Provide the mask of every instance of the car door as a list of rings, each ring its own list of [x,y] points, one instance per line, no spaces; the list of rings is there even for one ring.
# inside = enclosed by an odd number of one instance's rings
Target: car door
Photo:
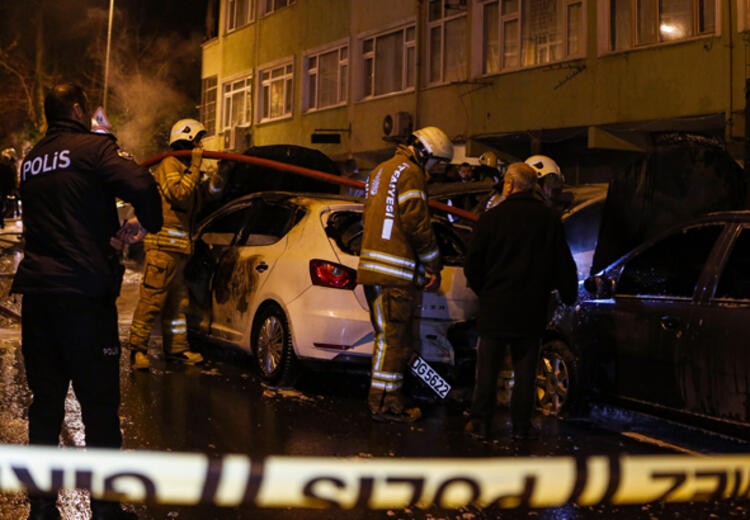
[[[211,309],[212,292],[218,267],[224,255],[230,250],[241,230],[245,221],[252,210],[252,202],[247,202],[220,213],[203,225],[194,241],[194,251],[185,269],[185,279],[190,295],[190,305],[189,318],[191,327],[205,333],[209,333],[212,316]]]
[[[297,207],[285,201],[276,201],[257,198],[244,219],[241,231],[237,236],[232,248],[224,253],[218,261],[212,285],[211,319],[211,334],[245,348],[241,341],[248,334],[252,321],[251,314],[258,304],[255,298],[273,273],[276,262],[283,253],[287,246],[286,234],[293,225]]]
[[[696,295],[706,262],[722,230],[722,226],[715,224],[688,227],[666,237],[628,257],[610,275],[615,279],[612,298],[587,301],[582,306],[584,336],[594,349],[588,348],[594,358],[594,374],[603,390],[617,397],[677,408],[683,407],[684,399],[678,377],[685,359],[679,353],[689,331]]]
[[[750,422],[750,343],[747,338],[748,328],[750,321],[750,224],[732,226],[728,245],[722,258],[717,259],[716,276],[711,277],[714,283],[708,288],[705,303],[701,303],[697,308],[690,339],[685,348],[684,356],[687,362],[682,377],[682,385],[688,411],[723,419]]]

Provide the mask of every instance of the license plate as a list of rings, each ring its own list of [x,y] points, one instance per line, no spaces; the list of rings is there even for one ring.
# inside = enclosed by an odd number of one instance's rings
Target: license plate
[[[451,390],[451,386],[420,356],[415,354],[410,363],[411,372],[420,379],[438,395],[442,398],[445,398]]]

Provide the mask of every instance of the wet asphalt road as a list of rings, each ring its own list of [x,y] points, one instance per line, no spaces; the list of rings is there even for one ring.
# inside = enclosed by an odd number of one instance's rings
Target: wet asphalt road
[[[463,432],[466,390],[447,402],[421,401],[426,417],[415,425],[377,424],[370,419],[365,403],[368,375],[318,371],[307,374],[295,390],[264,387],[246,354],[202,344],[207,361],[198,367],[173,365],[157,359],[148,372],[131,373],[123,355],[121,379],[123,399],[121,414],[126,448],[219,454],[236,453],[258,458],[270,455],[358,457],[488,457],[617,454],[677,453],[673,448],[641,442],[589,421],[561,421],[548,417],[537,418],[543,434],[539,441],[520,443],[507,439],[510,426],[507,410],[499,411],[495,424],[500,438],[489,442],[467,437]],[[711,502],[691,504],[651,504],[633,507],[602,506],[583,508],[574,505],[546,510],[426,510],[355,511],[198,507],[171,507],[155,505],[127,504],[143,519],[403,519],[591,519],[703,519],[750,518],[748,503]],[[6,319],[0,330],[0,443],[24,443],[26,439],[25,408],[31,395],[24,385],[18,326]],[[677,437],[685,448],[706,452],[748,451],[746,446],[700,436],[693,438],[672,432],[670,443]],[[135,303],[139,273],[128,270],[120,304],[121,338],[125,337]],[[25,519],[27,510],[23,494],[0,495],[0,520]],[[59,502],[65,519],[84,519],[89,516],[83,493],[65,493]],[[82,444],[82,432],[75,401],[71,397],[63,436],[65,444]],[[655,437],[670,436],[669,428],[658,427],[650,434]],[[159,342],[152,342],[152,355],[159,356]]]

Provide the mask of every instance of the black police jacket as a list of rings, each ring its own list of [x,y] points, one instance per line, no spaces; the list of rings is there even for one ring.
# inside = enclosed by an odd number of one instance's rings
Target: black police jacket
[[[52,293],[83,295],[98,299],[116,297],[121,273],[116,253],[108,243],[119,228],[115,197],[131,203],[141,224],[150,232],[158,232],[162,225],[161,203],[156,183],[148,170],[136,164],[132,156],[118,148],[112,136],[92,133],[76,121],[54,121],[44,137],[27,155],[22,163],[20,189],[25,240],[24,255],[14,278],[12,292],[28,294]]]

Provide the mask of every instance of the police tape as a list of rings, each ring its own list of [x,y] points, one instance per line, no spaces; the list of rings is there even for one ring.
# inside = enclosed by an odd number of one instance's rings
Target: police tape
[[[176,505],[214,504],[220,506],[252,505],[263,508],[361,508],[378,509],[435,506],[446,510],[465,506],[511,508],[519,507],[546,508],[572,503],[588,506],[606,503],[616,505],[640,504],[658,501],[681,502],[715,499],[747,500],[750,496],[750,455],[720,455],[709,457],[696,457],[684,455],[625,455],[621,456],[476,458],[408,459],[292,457],[277,456],[254,460],[242,455],[211,456],[185,453],[41,447],[0,445],[0,492],[33,491],[53,492],[64,489],[82,489],[90,491],[93,497]]]

